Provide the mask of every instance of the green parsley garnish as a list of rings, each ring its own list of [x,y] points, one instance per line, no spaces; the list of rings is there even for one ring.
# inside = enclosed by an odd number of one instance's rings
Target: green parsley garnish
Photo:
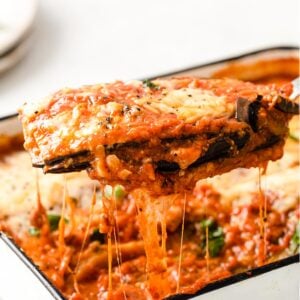
[[[150,80],[146,79],[148,80],[144,80],[143,82],[144,86],[145,86],[151,89],[155,89],[158,90],[159,88],[159,86],[155,84]]]
[[[50,226],[50,230],[53,231],[57,230],[58,228],[61,217],[60,215],[56,214],[47,214],[47,218]],[[68,223],[68,221],[66,218],[64,219],[65,223]]]
[[[210,219],[204,219],[206,220],[202,220],[200,224],[202,229],[202,241],[201,245],[204,250],[206,247],[206,237],[205,232],[207,227],[208,229],[208,248],[209,254],[211,257],[215,257],[219,255],[222,250],[225,243],[225,236],[222,227],[218,226],[217,223]]]
[[[114,196],[117,201],[119,200],[123,200],[125,196],[125,188],[121,185],[116,185],[114,188]]]
[[[28,233],[32,236],[39,237],[40,235],[40,229],[35,227],[31,227],[28,229]]]
[[[293,253],[297,253],[299,252],[300,244],[300,222],[299,222],[296,227],[295,231],[291,239],[290,244],[290,249]]]

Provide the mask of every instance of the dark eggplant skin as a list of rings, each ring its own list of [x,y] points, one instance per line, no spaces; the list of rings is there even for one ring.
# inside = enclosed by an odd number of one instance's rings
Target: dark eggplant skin
[[[254,132],[258,132],[259,126],[258,121],[259,111],[263,105],[261,104],[262,96],[258,95],[254,101],[250,101],[244,98],[238,98],[236,102],[236,114],[235,116],[238,121],[245,122],[250,125]],[[279,95],[274,106],[276,109],[284,113],[293,114],[300,114],[300,107],[298,103],[284,98]]]
[[[204,163],[215,160],[220,158],[227,157],[231,154],[230,153],[232,147],[233,141],[228,138],[224,137],[219,137],[221,138],[216,138],[214,142],[210,144],[207,150],[204,155],[200,157],[193,163],[189,166],[189,168],[193,168],[198,166]]]
[[[250,134],[249,131],[242,131],[244,132],[237,133],[233,133],[229,134],[229,138],[233,140],[235,145],[237,148],[239,150],[243,148],[249,139],[250,138]]]
[[[175,162],[170,162],[163,160],[161,160],[156,163],[156,171],[163,174],[169,174],[178,172],[180,169],[179,165]]]
[[[300,107],[298,103],[297,102],[286,99],[280,96],[278,96],[278,97],[275,104],[275,108],[285,113],[294,114],[299,114],[300,112]]]
[[[270,136],[266,142],[253,150],[256,151],[264,149],[272,146],[279,142],[282,139],[279,136],[273,135],[271,136]]]
[[[262,105],[261,104],[262,96],[258,95],[255,101],[249,101],[248,99],[242,98],[238,98],[236,102],[236,116],[235,116],[238,121],[245,122],[250,125],[253,131],[257,133],[259,125],[258,122],[258,114],[260,109]]]
[[[45,160],[45,165],[49,166],[53,166],[67,161],[69,159],[73,159],[75,163],[77,161],[75,160],[80,160],[84,159],[87,160],[89,159],[91,155],[90,151],[87,150],[83,151],[82,151],[67,155],[68,156],[63,156],[57,157],[54,159],[49,160]]]
[[[249,131],[245,130],[243,131],[230,133],[220,137],[211,138],[208,142],[208,147],[205,153],[192,164],[188,167],[191,168],[196,167],[204,163],[224,157],[230,157],[233,147],[239,150],[245,146],[250,137]],[[35,167],[44,168],[44,173],[63,173],[79,171],[87,169],[90,167],[90,162],[94,159],[89,151],[82,151],[63,157],[59,157],[52,160],[45,161],[45,164],[36,164]],[[174,174],[181,170],[178,163],[171,161],[161,160],[155,163],[155,169],[158,173],[165,174]]]
[[[248,141],[250,137],[250,133],[246,130],[241,132],[231,133],[224,136],[216,138],[213,142],[210,143],[208,148],[204,155],[199,158],[191,165],[188,167],[196,167],[201,164],[221,158],[230,157],[232,153],[232,150],[235,146],[239,150],[245,146]]]
[[[246,130],[239,133],[232,133],[225,135],[221,137],[214,138],[210,140],[208,148],[205,153],[189,166],[188,168],[192,168],[197,167],[202,164],[211,161],[216,160],[220,158],[229,157],[231,156],[232,148],[235,147],[239,150],[245,146],[250,137],[250,133]],[[171,162],[163,160],[156,162],[156,171],[163,174],[170,174],[178,172],[180,169],[179,165],[175,162]]]
[[[88,162],[82,162],[78,163],[72,163],[72,164],[68,166],[64,166],[62,163],[60,166],[60,164],[49,167],[44,168],[44,172],[47,173],[59,174],[62,173],[77,172],[82,171],[87,169],[90,167],[90,163]]]
[[[45,164],[43,165],[37,165],[34,167],[41,167],[43,168],[45,173],[65,173],[70,172],[81,171],[86,169],[90,167],[90,163],[93,159],[93,157],[90,152],[91,151],[79,151],[81,152],[71,154],[67,156],[61,157],[56,158],[52,160],[45,160]]]
[[[32,166],[35,168],[42,168],[46,165],[43,163],[39,162],[36,162],[32,163]]]

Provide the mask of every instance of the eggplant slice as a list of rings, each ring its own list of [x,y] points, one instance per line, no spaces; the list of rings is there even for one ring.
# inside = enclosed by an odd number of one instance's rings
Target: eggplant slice
[[[52,160],[45,160],[45,164],[43,165],[36,165],[38,164],[33,165],[34,167],[43,168],[45,173],[64,173],[80,171],[84,170],[90,167],[90,163],[93,159],[93,157],[90,151],[80,151],[80,152],[68,155],[69,156],[62,157],[58,157]]]
[[[297,102],[288,100],[280,96],[278,96],[278,98],[275,104],[276,109],[277,109],[285,113],[294,114],[299,114],[299,105]]]
[[[261,104],[262,96],[258,94],[257,99],[251,102],[248,100],[243,98],[239,98],[237,99],[236,110],[236,117],[238,121],[242,121],[248,123],[251,127],[254,132],[258,132],[258,119],[259,109],[261,108]]]
[[[221,158],[234,156],[233,149],[241,150],[250,139],[251,130],[256,133],[259,128],[258,117],[261,106],[261,101],[262,97],[258,95],[257,99],[251,102],[244,98],[239,98],[236,103],[236,118],[238,121],[248,123],[251,129],[229,134],[224,136],[213,138],[208,140],[208,146],[206,151],[191,164],[187,168],[196,168],[202,164],[214,161]],[[44,168],[45,173],[62,173],[80,171],[90,168],[94,157],[90,151],[86,150],[63,157],[58,157],[52,160],[45,160],[45,164],[33,164],[34,167]],[[173,174],[180,171],[180,167],[178,163],[173,161],[159,160],[153,162],[156,171],[162,174]],[[274,107],[284,113],[295,114],[299,114],[299,105],[296,103],[283,98],[279,97]],[[106,153],[110,154],[114,154],[114,150],[121,148],[121,152],[128,147],[137,149],[146,147],[144,143],[138,143],[134,143],[118,144],[106,147]],[[255,151],[270,147],[280,141],[282,137],[274,135],[268,135],[262,144],[257,146],[254,150]],[[173,141],[185,141],[194,138],[194,136],[189,137],[184,137],[177,139],[166,139],[171,146]],[[216,134],[210,134],[214,136]]]
[[[257,85],[230,79],[202,79],[189,77],[166,80],[154,80],[149,87],[140,82],[128,83],[118,82],[93,86],[88,86],[74,90],[70,89],[62,90],[50,97],[50,101],[35,109],[24,107],[21,111],[20,117],[23,124],[25,140],[25,148],[30,151],[34,167],[42,167],[45,173],[61,173],[88,170],[91,176],[104,182],[157,182],[161,186],[171,186],[175,184],[191,185],[199,179],[223,173],[238,167],[252,167],[269,160],[275,160],[281,157],[284,142],[288,132],[287,124],[293,114],[299,114],[299,103],[289,100],[291,88],[286,89],[272,85]]]

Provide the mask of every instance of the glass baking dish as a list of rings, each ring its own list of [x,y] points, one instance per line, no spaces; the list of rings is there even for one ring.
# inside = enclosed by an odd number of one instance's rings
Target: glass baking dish
[[[253,289],[255,289],[255,299],[296,299],[298,290],[299,260],[299,255],[294,255],[284,259],[220,280],[211,283],[194,294],[183,295],[183,294],[171,296],[167,299],[173,300],[194,299],[229,299],[253,299]],[[232,76],[239,79],[257,81],[272,76],[276,78],[277,75],[295,77],[299,76],[299,48],[290,46],[267,48],[218,61],[196,66],[181,70],[176,70],[166,74],[155,75],[148,79],[160,77],[165,78],[175,76],[184,76],[189,75],[204,77]],[[61,293],[51,284],[47,278],[12,240],[2,233],[0,236],[0,243],[5,244],[10,250],[4,255],[16,255],[19,259],[19,263],[23,264],[30,269],[32,276],[35,276],[49,293],[50,297],[57,299],[64,299]],[[13,135],[21,133],[21,128],[16,114],[0,118],[0,134]],[[35,289],[36,284],[33,284],[29,289]],[[2,295],[0,290],[0,300]],[[0,273],[4,271],[0,269]],[[0,256],[5,254],[0,253]]]

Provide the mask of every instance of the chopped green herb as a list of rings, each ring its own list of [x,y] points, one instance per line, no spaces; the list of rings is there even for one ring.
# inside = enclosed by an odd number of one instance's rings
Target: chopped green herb
[[[217,223],[210,219],[206,219],[201,221],[200,226],[202,229],[202,235],[201,233],[202,238],[201,245],[204,250],[206,247],[206,240],[205,229],[208,228],[208,248],[209,254],[211,257],[215,257],[219,255],[225,243],[225,236],[223,230],[220,226],[217,225]]]
[[[144,86],[145,86],[151,89],[155,89],[158,90],[159,88],[159,86],[155,84],[150,80],[146,79],[148,80],[144,80],[143,82]]]
[[[90,237],[90,241],[97,241],[101,243],[102,244],[106,243],[105,242],[105,234],[100,233],[99,229],[95,228],[93,231],[93,232]]]
[[[112,186],[110,185],[105,185],[104,190],[104,196],[108,199],[112,198],[113,190]]]
[[[58,228],[61,217],[60,215],[56,214],[48,214],[47,216],[50,227],[50,230],[53,231],[57,230]],[[66,218],[64,219],[65,223],[68,223],[68,221]]]
[[[300,221],[297,225],[297,226],[290,242],[290,249],[293,253],[297,253],[299,252],[300,244]]]
[[[123,200],[125,196],[125,188],[121,185],[116,185],[114,188],[114,196],[116,200]]]
[[[36,237],[40,236],[40,229],[35,227],[31,227],[28,229],[28,233],[32,236],[36,236]]]
[[[209,253],[211,257],[215,257],[218,256],[222,249],[224,245],[224,235],[223,231],[221,227],[219,227],[210,235],[209,233],[209,244],[208,249],[209,247]]]

